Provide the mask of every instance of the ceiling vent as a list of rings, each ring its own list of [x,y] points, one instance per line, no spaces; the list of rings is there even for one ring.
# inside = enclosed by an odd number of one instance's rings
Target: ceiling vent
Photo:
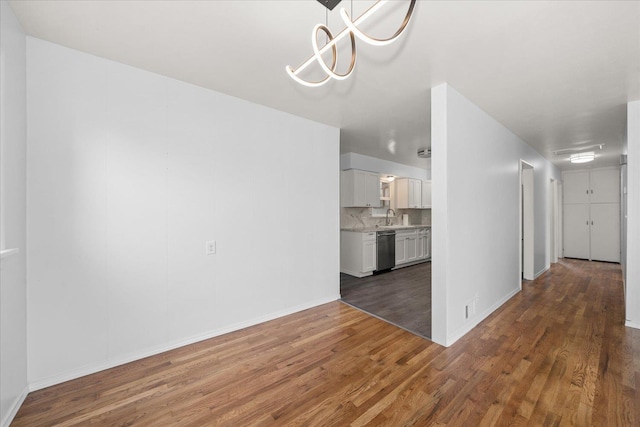
[[[562,156],[576,153],[588,150],[602,150],[605,144],[594,144],[596,145],[583,146],[583,145],[575,147],[562,149],[553,151],[554,156]]]
[[[431,147],[429,147],[427,148],[418,150],[417,155],[420,158],[430,158],[431,156]]]

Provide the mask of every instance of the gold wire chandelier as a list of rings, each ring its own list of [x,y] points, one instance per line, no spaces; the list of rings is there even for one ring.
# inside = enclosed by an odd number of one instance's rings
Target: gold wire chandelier
[[[345,8],[341,8],[340,15],[346,26],[341,32],[334,36],[326,25],[318,24],[313,28],[311,41],[314,54],[303,63],[295,69],[290,66],[286,66],[286,71],[292,79],[305,86],[312,87],[318,87],[326,83],[331,79],[344,80],[352,73],[356,62],[356,48],[355,41],[356,37],[366,43],[376,46],[383,46],[394,42],[405,30],[414,11],[416,0],[410,0],[410,4],[404,20],[396,32],[389,38],[381,39],[369,36],[357,27],[378,11],[389,0],[379,0],[355,20],[351,19]],[[343,73],[336,72],[338,61],[336,43],[348,35],[350,36],[351,52],[351,60],[347,71]],[[300,78],[299,74],[315,61],[316,60],[326,75],[323,79],[316,81],[310,81]],[[319,32],[323,32],[327,38],[327,43],[320,48],[317,40]],[[327,63],[322,56],[330,48],[332,52],[331,64]],[[333,7],[326,6],[332,10]]]

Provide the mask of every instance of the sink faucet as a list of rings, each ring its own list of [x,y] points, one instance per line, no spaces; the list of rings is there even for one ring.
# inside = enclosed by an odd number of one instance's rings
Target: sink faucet
[[[386,218],[385,225],[389,226],[390,224],[389,211],[393,212],[393,216],[395,217],[396,215],[395,211],[393,209],[389,208],[386,213]]]

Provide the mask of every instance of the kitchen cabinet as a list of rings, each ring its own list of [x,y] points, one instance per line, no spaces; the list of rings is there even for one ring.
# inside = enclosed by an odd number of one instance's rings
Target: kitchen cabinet
[[[341,233],[340,272],[357,277],[364,277],[372,274],[377,266],[377,251],[376,232],[354,232],[342,230]]]
[[[431,181],[421,181],[421,207],[424,209],[430,209],[432,204],[431,199],[432,201],[432,192],[431,194],[432,185]]]
[[[380,207],[380,179],[377,173],[352,169],[341,171],[341,207]]]
[[[396,200],[396,207],[400,209],[409,209],[422,208],[422,181],[417,179],[405,178],[400,178],[395,180]]]
[[[418,259],[418,236],[416,228],[411,230],[396,231],[396,266],[403,264],[414,262]]]
[[[430,257],[430,245],[431,247],[430,238],[430,229],[425,228],[423,229],[418,229],[417,238],[417,260],[427,259],[431,258]]]
[[[396,267],[402,265],[415,263],[426,260],[431,258],[431,249],[430,228],[417,228],[419,229],[401,230],[396,230],[396,244],[395,248],[396,256]]]
[[[563,173],[564,198],[563,203],[563,221],[564,239],[563,256],[567,257],[612,262],[620,262],[620,201],[619,168],[602,168],[585,171],[568,171]]]

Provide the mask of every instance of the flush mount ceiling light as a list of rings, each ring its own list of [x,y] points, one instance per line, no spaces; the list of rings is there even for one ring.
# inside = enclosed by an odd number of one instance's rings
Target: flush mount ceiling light
[[[595,153],[592,151],[588,152],[587,152],[572,154],[570,155],[570,159],[571,163],[585,163],[593,161],[595,158]]]
[[[406,15],[398,30],[391,37],[384,39],[374,38],[361,31],[358,26],[378,11],[389,0],[379,0],[356,19],[352,21],[347,12],[343,7],[340,12],[341,17],[346,26],[341,32],[334,36],[326,25],[317,24],[312,31],[311,42],[314,54],[297,68],[286,66],[286,70],[290,77],[301,84],[310,87],[318,87],[326,83],[332,78],[338,80],[344,80],[352,73],[356,62],[356,50],[355,41],[356,37],[369,44],[376,46],[382,46],[392,43],[404,32],[413,13],[416,0],[410,0],[410,4]],[[345,73],[337,73],[337,42],[348,35],[350,37],[351,51],[351,59],[349,67]],[[316,60],[326,75],[321,81],[309,81],[298,77],[300,73],[315,61]],[[327,37],[327,42],[321,49],[318,45],[317,37],[319,32],[323,32]],[[340,1],[330,0],[317,0],[331,10]],[[321,56],[331,49],[332,53],[331,65],[327,63]]]

